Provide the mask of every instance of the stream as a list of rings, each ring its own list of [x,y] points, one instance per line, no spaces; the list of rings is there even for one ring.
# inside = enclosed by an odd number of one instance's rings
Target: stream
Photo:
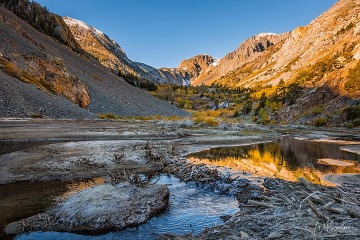
[[[214,226],[222,223],[221,216],[231,215],[237,212],[238,208],[238,203],[234,198],[222,195],[218,195],[196,187],[195,184],[186,184],[175,177],[162,175],[158,183],[161,184],[167,184],[171,193],[170,198],[170,206],[166,211],[158,216],[153,218],[148,222],[138,227],[125,229],[126,230],[115,232],[111,232],[107,234],[95,236],[84,235],[68,233],[50,232],[32,232],[28,234],[24,234],[16,237],[15,239],[23,240],[42,239],[72,239],[76,240],[91,239],[120,239],[124,240],[143,239],[153,239],[160,234],[170,233],[183,234],[198,233],[205,228]]]
[[[211,167],[218,168],[240,177],[276,177],[295,182],[299,177],[303,177],[314,183],[324,184],[323,176],[327,174],[360,173],[360,155],[341,150],[341,146],[347,146],[347,140],[360,144],[359,139],[336,139],[332,141],[316,141],[300,139],[287,136],[280,141],[233,147],[218,147],[191,154],[187,157],[195,164],[204,163]],[[167,233],[178,234],[197,234],[205,228],[222,223],[221,216],[232,215],[238,211],[238,202],[232,197],[213,193],[198,187],[193,183],[185,183],[172,176],[162,175],[157,183],[168,185],[170,192],[170,206],[165,212],[153,218],[145,224],[137,227],[100,235],[85,235],[69,233],[51,232],[33,232],[16,236],[18,240],[52,239],[73,239],[77,240],[94,239],[120,239],[124,240],[149,239],[154,239],[159,235]],[[58,202],[70,195],[81,190],[104,183],[103,177],[85,180],[28,182],[0,185],[0,225],[2,229],[7,224],[45,211]],[[346,166],[329,164],[318,161],[322,159],[334,159],[347,164]]]

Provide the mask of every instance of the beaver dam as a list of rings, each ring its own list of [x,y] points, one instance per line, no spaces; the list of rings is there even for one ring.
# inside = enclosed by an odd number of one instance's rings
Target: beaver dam
[[[320,130],[306,127],[274,126],[267,128],[256,126],[232,126],[226,129],[202,128],[192,128],[178,122],[150,121],[59,121],[50,120],[7,121],[0,121],[1,140],[0,171],[0,222],[2,239],[249,239],[356,239],[360,237],[360,172],[359,167],[360,137],[357,131],[340,131]]]

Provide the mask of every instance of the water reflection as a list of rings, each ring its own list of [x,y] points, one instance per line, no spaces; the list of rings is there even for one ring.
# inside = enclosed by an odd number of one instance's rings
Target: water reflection
[[[321,177],[325,174],[360,173],[360,155],[343,151],[339,149],[345,143],[327,142],[319,142],[295,139],[289,136],[285,136],[280,142],[265,143],[247,146],[235,147],[229,147],[215,148],[189,155],[189,159],[195,163],[204,163],[216,166],[228,167],[233,171],[240,171],[249,172],[261,176],[276,177],[291,181],[296,181],[299,177],[303,177],[314,183],[323,183]],[[317,161],[324,158],[339,159],[355,164],[352,166],[336,166],[320,164]]]
[[[104,178],[95,178],[91,179],[68,181],[51,181],[29,182],[16,183],[0,185],[0,238],[1,240],[4,234],[3,231],[4,227],[9,223],[23,219],[45,211],[55,204],[58,201],[65,199],[70,195],[83,189],[104,183]]]

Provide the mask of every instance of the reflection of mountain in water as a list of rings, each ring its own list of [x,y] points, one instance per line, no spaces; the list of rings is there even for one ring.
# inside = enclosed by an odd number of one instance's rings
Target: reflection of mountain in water
[[[189,155],[190,160],[199,160],[212,165],[229,167],[235,170],[242,170],[264,176],[274,176],[288,180],[294,181],[300,177],[304,177],[313,182],[320,183],[322,175],[326,174],[355,173],[360,173],[360,156],[356,154],[343,151],[339,148],[344,145],[332,142],[320,142],[301,140],[286,136],[278,143],[265,143],[247,146],[216,148]],[[322,158],[340,159],[350,161],[356,165],[345,167],[318,164],[317,161]]]

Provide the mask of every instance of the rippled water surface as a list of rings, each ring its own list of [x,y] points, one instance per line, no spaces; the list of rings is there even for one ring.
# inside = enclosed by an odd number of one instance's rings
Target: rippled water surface
[[[181,234],[198,233],[206,227],[210,227],[216,224],[222,223],[219,216],[234,214],[238,208],[238,204],[236,200],[231,197],[218,195],[200,189],[193,185],[187,185],[176,178],[166,176],[162,176],[158,183],[167,184],[170,190],[170,207],[165,213],[153,218],[147,223],[136,228],[131,228],[118,232],[112,232],[104,235],[96,236],[88,236],[68,233],[46,232],[35,232],[28,234],[19,236],[15,239],[27,240],[44,239],[72,239],[76,240],[91,239],[121,239],[125,240],[148,239],[152,239],[160,234],[167,233],[176,233]]]

